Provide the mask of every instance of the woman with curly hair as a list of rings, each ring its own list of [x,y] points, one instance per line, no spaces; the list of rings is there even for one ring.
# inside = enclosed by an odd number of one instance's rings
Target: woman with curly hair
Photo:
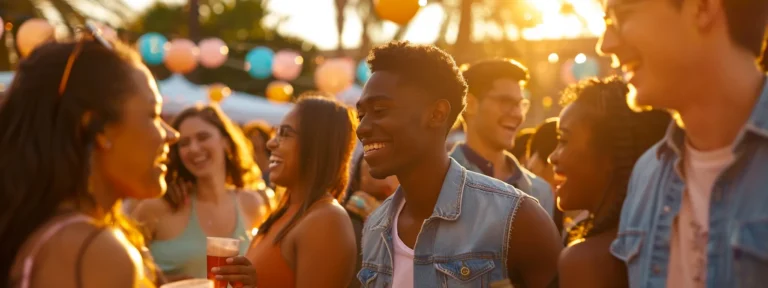
[[[554,167],[555,178],[561,182],[556,192],[558,207],[562,211],[587,210],[591,216],[568,231],[568,247],[562,251],[558,265],[560,287],[627,287],[627,274],[625,265],[609,253],[609,246],[616,237],[622,204],[625,198],[629,179],[635,162],[647,150],[662,138],[671,118],[668,113],[661,111],[633,112],[627,104],[628,87],[621,79],[614,77],[603,80],[589,79],[565,89],[561,102],[565,107],[561,113],[558,128],[558,145],[549,158]]]
[[[240,239],[240,255],[244,255],[250,243],[252,229],[258,226],[266,213],[266,206],[263,200],[253,189],[264,186],[258,169],[249,153],[243,134],[217,106],[201,106],[184,109],[174,120],[172,126],[181,133],[179,142],[170,148],[170,161],[166,178],[171,188],[162,199],[146,200],[138,205],[133,216],[144,225],[145,233],[150,244],[149,248],[156,262],[171,281],[189,278],[206,278],[206,237],[222,237]]]

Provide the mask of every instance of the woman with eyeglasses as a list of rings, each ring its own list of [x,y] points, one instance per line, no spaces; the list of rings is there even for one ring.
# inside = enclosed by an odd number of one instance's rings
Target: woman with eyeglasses
[[[165,192],[165,160],[170,144],[176,140],[177,133],[160,119],[162,100],[152,76],[137,54],[124,45],[88,36],[75,43],[51,43],[42,45],[21,61],[0,111],[0,240],[0,287],[113,287],[117,288],[152,287],[162,282],[145,247],[141,233],[123,216],[119,205],[124,198],[144,199],[159,197]]]
[[[261,226],[246,255],[250,263],[226,266],[214,271],[220,278],[231,282],[237,281],[247,284],[253,283],[257,287],[278,287],[285,288],[298,287],[331,288],[346,287],[352,278],[357,253],[355,237],[350,219],[344,208],[338,202],[346,188],[349,176],[349,167],[356,140],[354,134],[357,121],[353,111],[326,96],[312,96],[317,94],[302,95],[293,109],[285,116],[274,137],[266,144],[271,152],[269,168],[272,183],[286,188],[286,196],[280,206]]]
[[[146,200],[139,204],[133,215],[144,226],[151,253],[159,267],[170,281],[207,277],[206,244],[207,236],[240,239],[240,255],[244,255],[250,243],[252,229],[258,226],[266,215],[267,205],[255,190],[265,188],[258,169],[253,160],[246,145],[246,140],[240,129],[215,105],[197,105],[184,110],[172,121],[172,127],[180,132],[179,141],[170,147],[168,169],[166,180],[170,188],[163,198]]]
[[[587,210],[590,217],[568,231],[568,247],[561,252],[558,265],[560,287],[628,287],[626,266],[609,252],[610,243],[616,238],[619,222],[619,218],[633,166],[643,153],[662,138],[671,119],[668,113],[660,111],[633,112],[627,104],[626,96],[629,91],[627,84],[617,77],[602,80],[588,79],[565,89],[561,102],[564,106],[557,128],[558,144],[549,158],[555,173],[555,177],[560,183],[556,192],[558,208],[563,211]]]

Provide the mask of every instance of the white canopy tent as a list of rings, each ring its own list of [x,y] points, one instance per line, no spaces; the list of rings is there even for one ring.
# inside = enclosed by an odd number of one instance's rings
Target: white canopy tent
[[[273,125],[279,124],[285,114],[292,108],[292,104],[281,104],[271,102],[261,97],[254,96],[246,93],[234,91],[232,94],[221,102],[221,108],[233,121],[244,123],[253,120],[263,120]],[[181,112],[185,108],[198,103],[208,103],[208,87],[204,86],[199,86],[186,80],[182,75],[175,74],[167,79],[158,82],[159,89],[164,98],[163,113],[174,114]]]

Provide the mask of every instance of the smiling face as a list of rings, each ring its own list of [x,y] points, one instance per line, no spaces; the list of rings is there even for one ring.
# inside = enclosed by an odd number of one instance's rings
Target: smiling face
[[[183,121],[179,126],[181,137],[178,144],[179,148],[179,155],[184,166],[197,179],[214,177],[216,175],[223,175],[226,173],[225,154],[229,144],[227,140],[216,127],[199,116],[191,116]]]
[[[127,197],[142,199],[159,197],[165,192],[167,185],[164,177],[167,169],[165,164],[170,144],[176,141],[178,134],[160,118],[162,103],[162,98],[158,92],[154,79],[144,65],[138,65],[133,74],[136,92],[126,97],[122,109],[122,116],[119,122],[107,125],[105,129],[105,135],[108,142],[107,147],[96,152],[99,160],[99,168],[114,185]]]
[[[269,160],[269,174],[270,182],[280,186],[286,187],[297,183],[299,179],[299,150],[299,119],[297,107],[288,112],[284,117],[274,137],[267,142],[267,147],[271,153]]]
[[[558,145],[550,157],[550,161],[553,166],[555,175],[554,180],[559,183],[556,193],[558,206],[562,211],[575,210],[587,210],[594,211],[600,203],[601,198],[609,184],[609,176],[611,172],[610,153],[603,152],[592,139],[595,134],[594,127],[595,120],[594,113],[589,107],[582,107],[583,103],[575,102],[566,107],[561,113],[558,129]]]
[[[620,62],[628,80],[636,89],[635,101],[637,105],[677,109],[697,95],[693,92],[701,80],[700,74],[706,70],[705,60],[709,57],[705,53],[706,45],[697,31],[696,14],[697,4],[687,0],[683,2],[681,8],[675,7],[674,1],[628,0],[606,0],[607,21],[607,28],[598,45],[599,52],[615,56]]]
[[[514,146],[514,140],[521,125],[525,120],[525,116],[528,106],[528,100],[524,98],[520,82],[509,79],[499,79],[494,81],[490,90],[482,95],[470,95],[465,113],[467,117],[468,133],[478,133],[479,138],[484,140],[488,145],[499,150],[511,150]]]
[[[357,130],[357,135],[364,145],[364,157],[370,168],[370,174],[377,179],[382,179],[407,169],[426,154],[435,154],[430,149],[437,149],[444,152],[444,139],[447,129],[445,125],[438,127],[429,124],[430,113],[435,109],[445,112],[445,105],[451,106],[444,101],[435,108],[432,101],[417,90],[401,82],[397,75],[386,71],[378,71],[373,74],[364,87],[362,95],[357,105],[358,115],[361,120]],[[436,141],[437,134],[443,135],[441,141]]]

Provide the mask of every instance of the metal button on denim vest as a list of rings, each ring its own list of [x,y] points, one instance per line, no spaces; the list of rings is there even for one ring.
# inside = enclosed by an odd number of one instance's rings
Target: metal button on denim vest
[[[707,287],[768,287],[768,80],[748,121],[739,134],[734,144],[735,162],[718,177],[713,188],[709,214],[709,232],[707,248]],[[681,152],[685,139],[685,131],[672,124],[664,140],[645,153],[638,161],[634,169],[623,208],[618,236],[611,246],[611,253],[626,263],[628,268],[630,287],[666,287],[672,225],[679,210],[685,185],[679,169]]]
[[[414,287],[426,288],[435,287],[489,287],[491,283],[508,279],[506,266],[508,239],[515,212],[523,198],[534,200],[508,184],[467,170],[452,159],[432,215],[423,224],[414,249]],[[399,189],[388,199],[368,218],[363,232],[362,247],[363,260],[362,268],[357,275],[363,287],[373,287],[382,288],[391,286],[393,271],[393,248],[392,229],[397,224],[392,221],[399,205],[404,201],[403,192]]]

